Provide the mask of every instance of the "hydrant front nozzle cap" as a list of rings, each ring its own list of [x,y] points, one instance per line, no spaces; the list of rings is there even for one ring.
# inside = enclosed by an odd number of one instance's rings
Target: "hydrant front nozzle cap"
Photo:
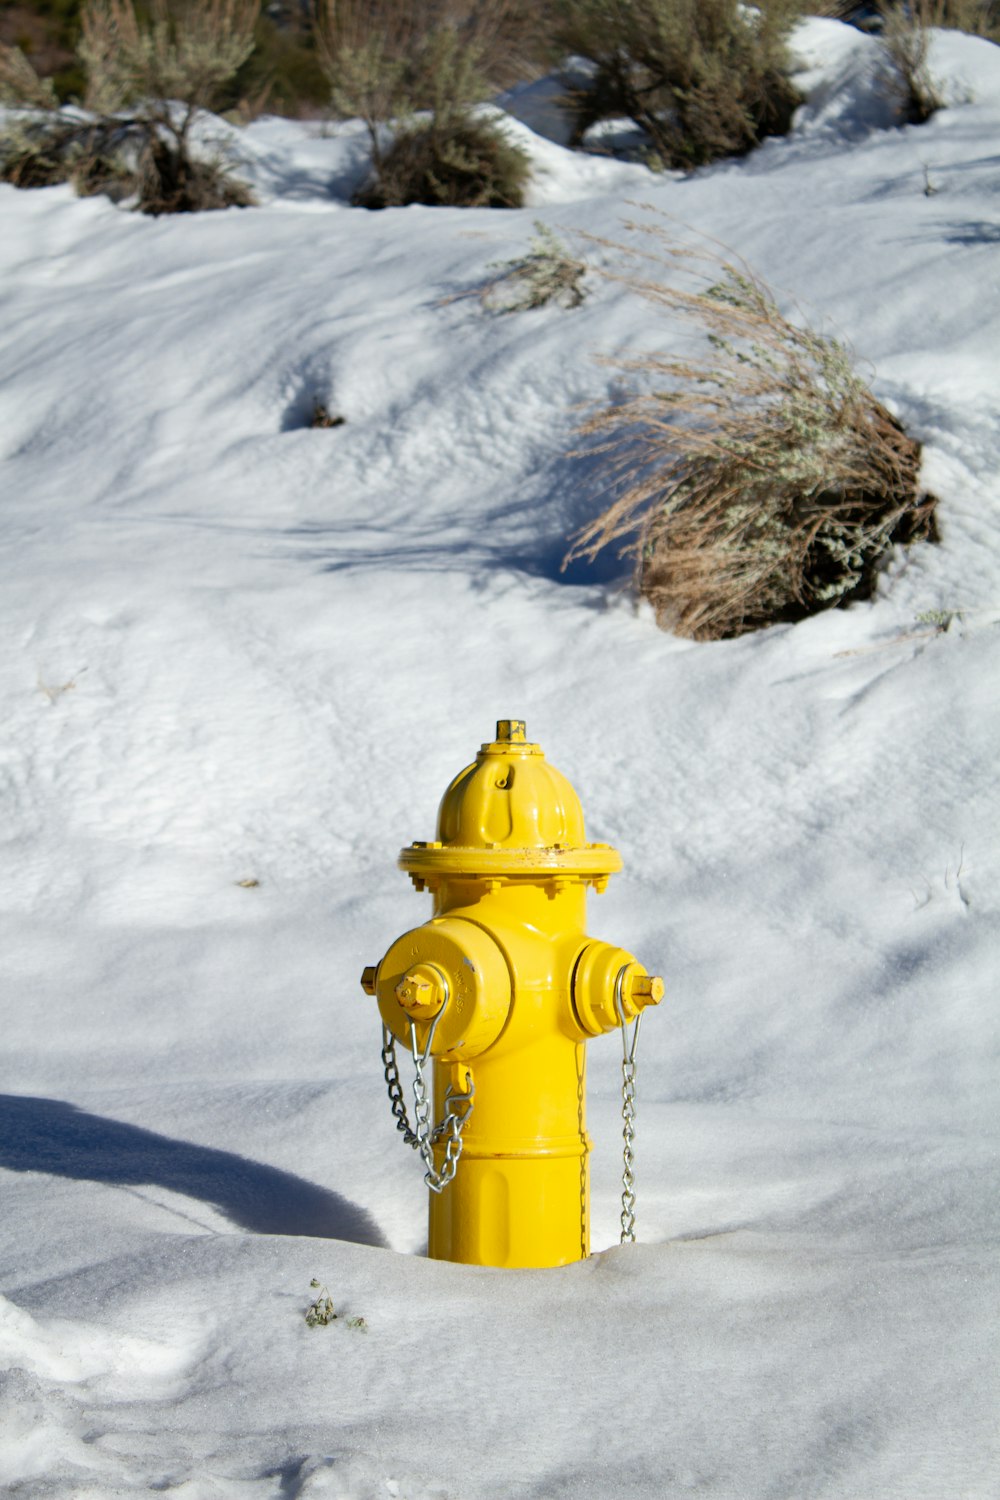
[[[444,975],[436,965],[429,963],[417,963],[407,971],[397,983],[394,990],[395,996],[405,1013],[416,1018],[428,1019],[438,1014],[447,1002],[449,991],[448,983]]]

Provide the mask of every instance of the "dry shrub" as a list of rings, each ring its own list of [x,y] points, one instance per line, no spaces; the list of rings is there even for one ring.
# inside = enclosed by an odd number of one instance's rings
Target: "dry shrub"
[[[49,83],[61,102],[83,95],[84,79],[74,52],[77,26],[78,0],[0,0],[0,42],[21,49],[30,59],[35,72]]]
[[[434,206],[509,208],[521,206],[529,168],[525,155],[507,141],[499,129],[488,120],[469,118],[442,123],[435,121],[402,129],[382,158],[376,177],[355,195],[356,204],[370,208],[383,208],[417,203]]]
[[[766,285],[746,267],[713,251],[672,245],[656,227],[645,226],[661,243],[647,258],[669,278],[624,277],[628,285],[671,317],[676,335],[695,335],[691,354],[650,354],[617,364],[656,386],[595,414],[582,430],[597,436],[619,498],[575,538],[568,559],[593,556],[616,540],[637,556],[637,583],[664,628],[695,639],[728,638],[870,595],[880,563],[893,543],[936,538],[933,497],[919,490],[920,447],[870,391],[841,342],[785,319]]]
[[[41,78],[20,47],[0,43],[0,105],[35,109],[46,111],[56,109],[58,104],[52,80]]]
[[[319,57],[330,81],[332,106],[340,116],[361,118],[369,134],[373,174],[355,200],[366,207],[384,207],[415,203],[466,206],[518,206],[529,169],[526,157],[508,142],[498,125],[474,112],[490,92],[486,62],[494,32],[506,10],[508,0],[490,0],[473,7],[464,18],[452,16],[447,0],[427,0],[419,6],[408,0],[324,0],[318,24]]]
[[[931,118],[943,105],[940,89],[931,75],[928,63],[930,14],[937,7],[934,0],[914,0],[905,7],[884,3],[879,6],[883,21],[880,37],[886,64],[884,80],[889,92],[895,100],[905,124],[922,124]]]
[[[417,40],[417,23],[414,5],[396,0],[319,0],[316,17],[316,35],[319,60],[329,82],[333,112],[344,118],[360,118],[367,128],[376,171],[381,159],[384,127],[394,118],[412,108],[410,97],[413,86],[413,57]]]
[[[134,191],[134,175],[129,172],[122,155],[128,136],[128,123],[61,112],[50,80],[41,80],[21,50],[0,45],[0,102],[14,108],[0,127],[0,179],[22,189],[42,188],[69,181],[82,196],[102,193],[120,199]]]
[[[910,0],[905,4],[882,0],[878,7],[883,22],[880,37],[886,60],[885,82],[896,101],[906,124],[923,124],[945,105],[940,86],[931,74],[928,62],[931,28],[950,29],[980,35],[995,42],[1000,40],[1000,3],[996,0]]]
[[[531,0],[315,0],[314,18],[317,49],[334,91],[335,107],[338,93],[346,94],[347,114],[367,119],[370,110],[381,122],[396,117],[410,109],[431,107],[427,92],[425,44],[442,32],[452,33],[464,51],[474,56],[484,97],[536,70],[538,56],[546,52],[544,7]]]
[[[83,199],[100,193],[117,201],[135,193],[135,174],[121,157],[120,132],[100,121],[62,120],[57,114],[46,117],[16,117],[6,123],[0,135],[0,179],[17,187],[51,187],[58,183],[70,182]]]
[[[58,112],[54,95],[16,49],[0,48],[0,88],[5,99],[33,112],[17,118],[0,141],[3,176],[23,186],[70,180],[84,193],[108,191],[115,198],[136,195],[140,209],[155,214],[247,205],[253,201],[247,187],[231,178],[224,162],[204,160],[192,150],[192,133],[200,114],[215,107],[222,90],[251,52],[259,0],[155,0],[139,11],[132,0],[85,0],[81,13],[80,58],[87,72],[87,116]]]
[[[200,114],[217,106],[224,88],[251,54],[260,0],[154,0],[140,13],[132,0],[86,0],[81,12],[80,54],[88,73],[88,107],[98,116],[109,117],[129,108],[131,129],[139,142],[137,181],[140,208],[151,215],[246,205],[253,201],[248,189],[230,178],[223,163],[199,160],[192,150],[192,130]]]
[[[87,106],[99,114],[112,114],[142,100],[155,108],[168,135],[185,136],[197,111],[213,109],[223,85],[231,79],[253,49],[258,0],[152,0],[139,11],[132,0],[86,0],[81,11],[80,53],[88,72]],[[172,100],[184,103],[183,117],[177,122],[165,105]]]
[[[1000,43],[1000,0],[940,0],[941,16],[930,23],[945,29],[953,29],[980,36],[995,43]]]
[[[256,201],[248,186],[232,176],[228,163],[221,158],[181,157],[162,141],[156,139],[141,152],[135,180],[138,194],[138,207],[142,212],[152,215],[210,211],[228,208],[253,206]]]
[[[22,189],[28,189],[48,187],[67,180],[70,175],[67,156],[74,132],[58,133],[50,128],[42,128],[35,120],[15,118],[6,122],[0,135],[0,179]]]
[[[737,0],[557,0],[555,7],[556,35],[565,52],[588,59],[596,68],[591,84],[573,96],[579,142],[588,128],[602,118],[626,116],[644,131],[660,164],[673,168],[687,168],[751,150],[763,137],[787,132],[799,97],[790,81],[786,42],[800,11],[799,0],[761,0],[753,8]]]
[[[452,11],[461,23],[473,27],[481,57],[481,66],[493,93],[539,76],[549,70],[553,63],[552,22],[550,0],[453,0]]]

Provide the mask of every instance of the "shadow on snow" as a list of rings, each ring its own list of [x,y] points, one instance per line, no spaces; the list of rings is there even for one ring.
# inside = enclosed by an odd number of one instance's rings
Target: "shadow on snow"
[[[91,1114],[67,1102],[30,1096],[0,1095],[0,1165],[14,1171],[32,1171],[117,1186],[158,1186],[217,1207],[233,1223],[253,1233],[331,1238],[384,1248],[385,1238],[368,1212],[338,1194],[279,1169],[221,1150],[173,1139],[133,1125]]]

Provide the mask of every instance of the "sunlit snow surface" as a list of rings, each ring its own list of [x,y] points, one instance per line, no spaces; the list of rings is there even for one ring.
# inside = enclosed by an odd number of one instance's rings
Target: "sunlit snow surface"
[[[686,180],[567,150],[532,131],[530,97],[511,126],[537,163],[530,208],[517,212],[351,210],[346,201],[365,165],[360,131],[262,120],[234,139],[264,202],[257,210],[153,221],[62,189],[0,193],[2,569],[0,1266],[0,1490],[14,1497],[344,1497],[348,1500],[600,1500],[695,1495],[722,1500],[994,1500],[1000,1492],[997,1227],[1000,669],[1000,50],[957,34],[936,36],[932,64],[954,104],[922,129],[890,129],[870,38],[815,20],[798,34],[809,97],[792,137]],[[667,636],[629,599],[624,563],[559,573],[565,537],[604,501],[598,460],[567,458],[582,408],[620,388],[621,375],[595,361],[671,338],[629,288],[594,274],[582,308],[490,317],[467,292],[529,243],[533,222],[624,240],[641,201],[738,251],[814,323],[849,338],[882,397],[925,444],[925,481],[940,497],[942,544],[895,556],[874,602],[730,643],[693,645]],[[668,979],[667,1000],[645,1022],[639,1057],[638,1246],[618,1248],[620,1053],[616,1036],[590,1045],[595,1256],[563,1271],[525,1273],[454,1267],[422,1259],[426,1191],[388,1116],[375,1015],[357,975],[428,910],[393,864],[402,843],[432,836],[438,796],[500,718],[514,714],[581,791],[591,837],[620,847],[626,869],[590,907],[591,932],[630,948]],[[304,1324],[315,1275],[344,1316],[325,1329]],[[316,399],[346,421],[326,431],[305,426]],[[620,270],[620,252],[582,245],[592,264]],[[944,632],[916,617],[951,612]]]

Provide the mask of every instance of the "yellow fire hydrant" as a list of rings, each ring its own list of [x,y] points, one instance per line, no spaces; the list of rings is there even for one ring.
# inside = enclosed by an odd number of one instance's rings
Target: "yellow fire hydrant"
[[[547,1267],[581,1260],[589,1254],[589,1141],[585,1126],[585,1040],[637,1021],[643,1008],[662,999],[663,981],[648,974],[630,953],[585,935],[586,887],[601,891],[622,863],[610,845],[586,842],[580,801],[567,779],[546,762],[540,746],[527,742],[524,722],[505,719],[471,764],[451,782],[440,805],[436,840],[404,847],[397,861],[419,892],[427,888],[435,899],[432,920],[397,939],[377,966],[364,969],[364,992],[376,996],[383,1024],[383,1064],[396,1126],[424,1160],[430,1193],[429,1253],[433,1258],[502,1267]],[[394,1052],[397,1039],[412,1051],[416,1068],[413,1123],[407,1114]],[[623,1236],[630,1200],[629,1053],[625,1046],[626,1158]],[[433,1126],[424,1068],[433,1060]]]

